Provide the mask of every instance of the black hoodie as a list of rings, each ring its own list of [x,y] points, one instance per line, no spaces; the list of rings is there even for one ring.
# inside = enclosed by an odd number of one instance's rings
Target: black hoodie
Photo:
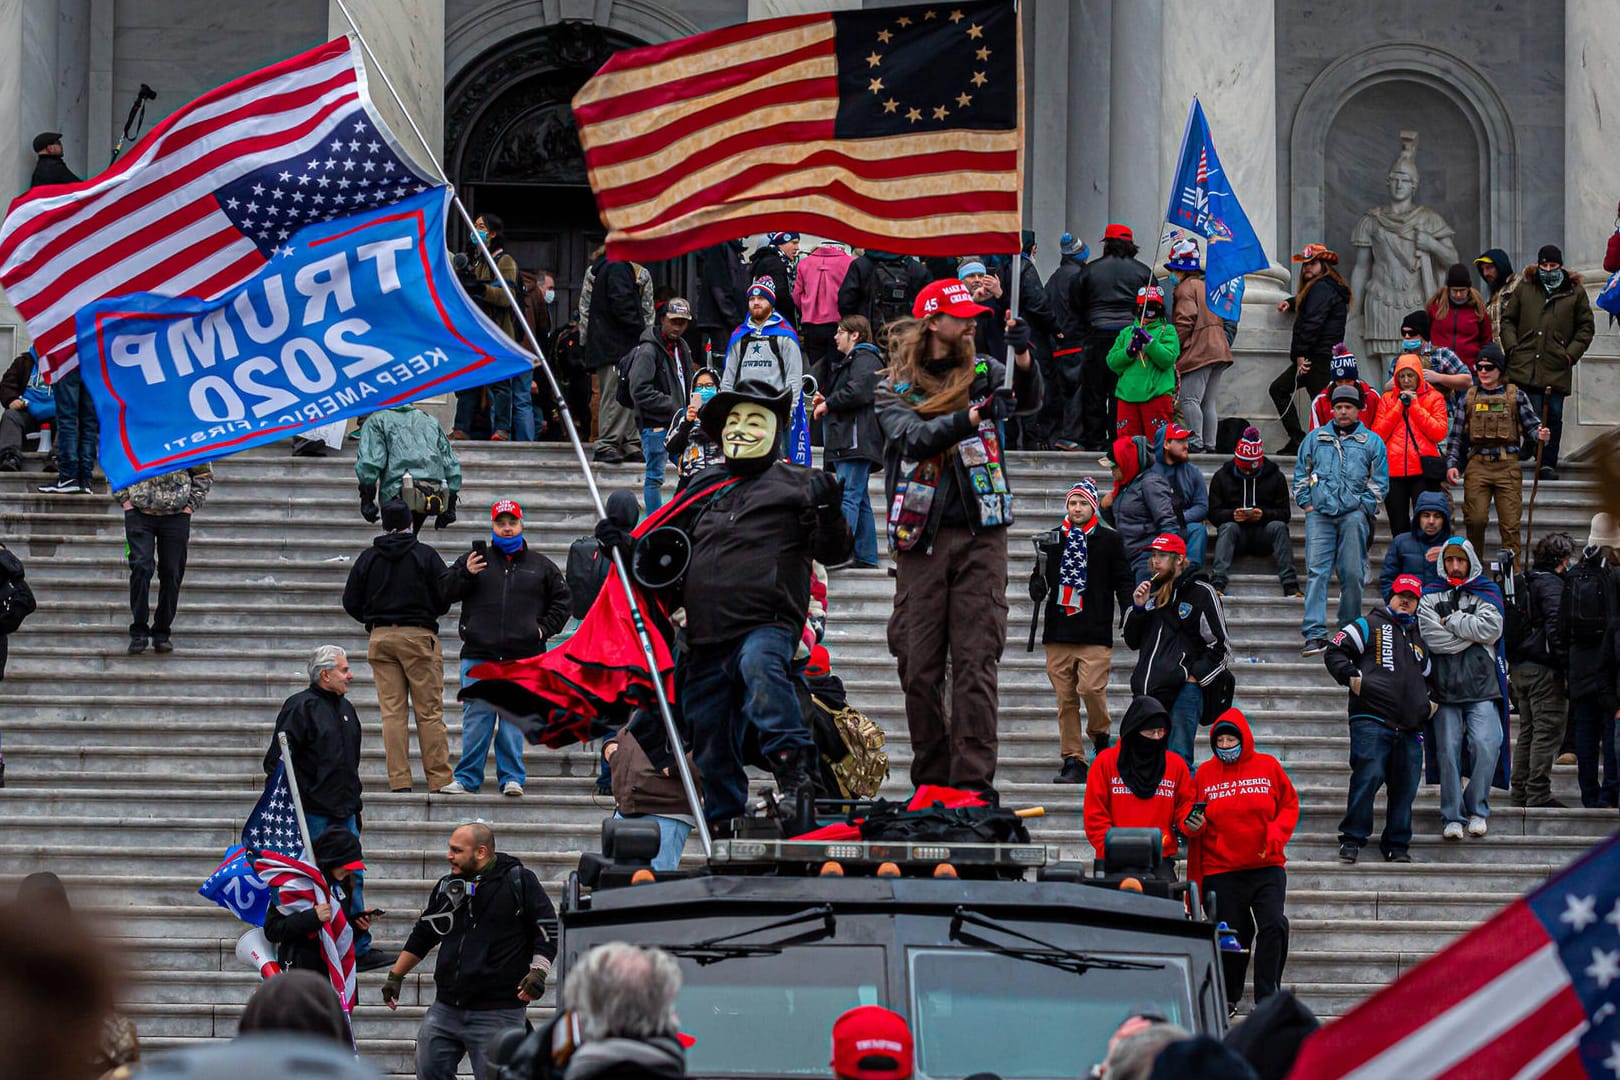
[[[409,530],[378,535],[371,547],[362,552],[351,569],[343,596],[343,608],[350,616],[364,624],[368,632],[379,626],[421,627],[438,633],[437,618],[447,611],[450,603],[440,584],[447,568],[438,554],[431,546],[419,541]]]
[[[1148,799],[1155,795],[1167,769],[1168,738],[1148,739],[1140,733],[1150,726],[1170,727],[1168,711],[1156,698],[1139,696],[1134,698],[1121,723],[1117,771],[1137,798]]]
[[[273,902],[267,910],[264,926],[265,938],[275,944],[277,960],[290,969],[313,971],[325,976],[327,972],[323,951],[316,934],[322,924],[316,911],[311,907],[288,914],[281,911],[278,903]],[[340,825],[335,825],[313,840],[315,861],[335,900],[349,920],[354,917],[353,897],[345,886],[333,876],[336,868],[361,859],[360,840]]]

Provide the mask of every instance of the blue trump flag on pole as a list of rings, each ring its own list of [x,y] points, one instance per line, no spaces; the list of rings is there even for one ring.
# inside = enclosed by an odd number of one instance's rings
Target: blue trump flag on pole
[[[1205,274],[1207,299],[1211,309],[1223,319],[1239,320],[1243,293],[1243,275],[1267,268],[1271,263],[1232,189],[1219,159],[1201,104],[1194,98],[1190,111],[1165,221],[1206,238]]]
[[[291,236],[253,278],[210,300],[142,293],[109,298],[81,307],[75,321],[82,377],[103,422],[99,453],[113,489],[351,417],[439,394],[493,383],[531,370],[532,360],[462,291],[450,267],[443,234],[449,189],[439,186],[369,212],[306,226]]]

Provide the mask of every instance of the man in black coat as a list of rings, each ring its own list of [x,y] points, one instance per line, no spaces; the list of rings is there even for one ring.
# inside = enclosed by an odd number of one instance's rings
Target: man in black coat
[[[449,839],[448,860],[452,872],[439,880],[382,988],[382,1000],[391,1010],[396,1009],[405,978],[435,947],[440,947],[434,971],[435,999],[419,1027],[415,1055],[417,1080],[454,1080],[461,1060],[468,1056],[475,1077],[484,1077],[486,1044],[497,1033],[524,1026],[527,1005],[542,998],[557,950],[555,909],[535,875],[514,857],[496,851],[494,833],[486,823],[474,822],[456,828]]]
[[[875,344],[884,347],[883,333],[887,324],[910,316],[912,306],[917,296],[931,279],[930,271],[914,257],[868,249],[851,263],[838,292],[838,308],[841,316],[863,315],[871,323]]]
[[[447,603],[462,602],[459,629],[463,644],[460,656],[460,686],[477,681],[469,676],[472,668],[484,662],[524,659],[545,652],[547,639],[561,631],[569,619],[571,594],[562,572],[549,558],[528,546],[522,535],[523,510],[515,500],[503,499],[491,506],[491,548],[474,547],[443,574],[442,590]],[[504,795],[518,797],[524,793],[523,734],[517,726],[501,721],[488,701],[463,700],[462,754],[452,783],[440,790],[441,794],[475,793],[482,787],[489,748],[494,744],[498,783]]]
[[[604,251],[588,267],[589,293],[582,298],[581,329],[587,369],[596,372],[599,392],[598,427],[595,461],[614,464],[639,454],[633,411],[617,403],[618,362],[636,343],[645,327],[637,270],[633,263],[608,259]]]
[[[1089,451],[1108,450],[1114,435],[1117,421],[1114,391],[1118,376],[1107,366],[1107,355],[1121,329],[1135,321],[1137,291],[1153,282],[1150,267],[1135,258],[1139,251],[1129,227],[1115,222],[1105,229],[1102,256],[1090,262],[1071,290],[1071,315],[1087,327],[1082,356],[1081,399],[1082,432],[1064,432],[1066,439],[1079,438],[1081,447]]]
[[[1299,292],[1278,304],[1279,310],[1296,314],[1289,352],[1291,363],[1270,386],[1269,395],[1290,437],[1282,453],[1295,455],[1305,434],[1293,402],[1296,390],[1303,385],[1309,403],[1331,382],[1332,347],[1343,342],[1352,292],[1335,268],[1339,255],[1319,243],[1310,243],[1292,260],[1301,264]]]
[[[748,285],[747,268],[743,255],[744,246],[742,240],[730,240],[698,251],[698,290],[696,294],[696,322],[702,341],[702,366],[713,367],[716,355],[723,358],[730,333],[746,318],[745,295]]]
[[[1246,428],[1237,445],[1232,461],[1221,466],[1212,476],[1209,486],[1209,521],[1217,526],[1215,549],[1210,564],[1210,580],[1218,591],[1226,591],[1233,559],[1240,555],[1271,555],[1285,597],[1301,597],[1288,525],[1293,505],[1288,480],[1277,465],[1265,457],[1261,433],[1253,426]]]
[[[800,238],[797,232],[774,232],[769,235],[766,242],[757,249],[750,260],[748,278],[752,281],[764,276],[771,278],[775,295],[775,310],[793,329],[798,330],[799,316],[792,297],[793,276],[793,263],[797,256]]]
[[[443,720],[443,656],[437,621],[450,607],[441,583],[446,567],[436,551],[413,535],[410,510],[397,498],[381,507],[381,522],[386,532],[355,559],[343,596],[344,611],[364,625],[369,635],[368,656],[376,686],[390,789],[395,792],[410,792],[412,785],[407,719],[413,707],[428,790],[438,792],[454,780],[448,762],[448,736]]]
[[[37,135],[33,141],[33,148],[38,157],[29,188],[51,185],[67,184],[80,182],[81,178],[70,170],[65,164],[61,133],[46,132]]]
[[[1029,596],[1037,605],[1045,600],[1045,629],[1043,633],[1047,673],[1057,696],[1062,766],[1053,783],[1084,784],[1088,768],[1080,726],[1079,708],[1083,701],[1087,712],[1087,735],[1098,754],[1112,743],[1106,691],[1112,655],[1115,602],[1123,612],[1130,604],[1135,580],[1119,534],[1101,522],[1098,491],[1091,478],[1082,478],[1067,494],[1065,519],[1059,527],[1036,537],[1037,560],[1029,581]]]
[[[1567,570],[1556,626],[1556,638],[1567,654],[1568,719],[1574,730],[1578,783],[1583,808],[1614,808],[1620,800],[1620,775],[1616,754],[1616,718],[1620,713],[1620,579],[1620,529],[1608,513],[1595,514],[1582,556]]]
[[[1565,733],[1569,705],[1565,673],[1567,654],[1558,632],[1565,576],[1575,552],[1573,539],[1566,533],[1556,532],[1544,536],[1535,544],[1532,568],[1517,576],[1507,624],[1518,632],[1503,637],[1511,687],[1520,715],[1519,733],[1511,758],[1509,792],[1511,805],[1564,808],[1564,804],[1551,795],[1551,773]]]
[[[684,297],[670,297],[658,309],[655,324],[644,332],[632,352],[628,370],[629,391],[645,464],[644,483],[644,504],[649,514],[662,505],[662,489],[668,460],[666,442],[670,427],[687,402],[687,386],[693,371],[689,348],[684,337],[691,320],[691,306]]]

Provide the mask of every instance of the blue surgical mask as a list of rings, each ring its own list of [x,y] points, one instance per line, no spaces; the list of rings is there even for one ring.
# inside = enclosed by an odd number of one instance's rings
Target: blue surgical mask
[[[1423,342],[1421,338],[1402,338],[1401,345],[1404,352],[1413,353],[1421,351]]]
[[[522,548],[524,542],[521,533],[511,537],[503,537],[492,530],[491,537],[492,544],[506,555],[512,555]]]
[[[544,291],[544,302],[549,305],[555,302],[556,297],[556,293],[554,289],[548,289]]]
[[[1218,759],[1224,763],[1229,764],[1235,763],[1241,754],[1242,750],[1241,744],[1230,748],[1224,749],[1218,747],[1214,748],[1214,752]]]
[[[700,401],[706,404],[715,397],[718,391],[718,387],[705,385],[696,388],[694,392],[699,397]]]
[[[487,229],[477,229],[476,234],[480,241],[487,243],[489,236]]]

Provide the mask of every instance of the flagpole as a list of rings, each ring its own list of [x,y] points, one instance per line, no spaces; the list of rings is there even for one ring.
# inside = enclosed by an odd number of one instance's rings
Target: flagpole
[[[441,182],[451,190],[453,204],[468,227],[482,257],[492,272],[493,282],[501,289],[531,349],[560,409],[563,425],[584,477],[599,520],[608,516],[565,396],[524,313],[506,279],[438,159],[388,75],[367,42],[344,0],[335,0],[359,45],[404,117]],[[672,748],[684,746],[667,697],[647,627],[620,550],[614,549],[610,553],[628,604],[630,616],[641,645],[646,667]],[[682,787],[694,815],[695,827],[706,858],[712,854],[712,839],[685,752],[673,754]]]
[[[300,796],[297,779],[292,764],[287,733],[283,731],[278,733],[278,741],[281,753],[281,761],[287,782],[296,820],[303,845],[309,859],[313,861],[315,854]]]

